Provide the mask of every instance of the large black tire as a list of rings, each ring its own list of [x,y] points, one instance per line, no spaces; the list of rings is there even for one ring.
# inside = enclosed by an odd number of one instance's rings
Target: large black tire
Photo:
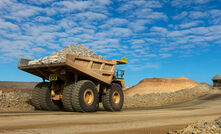
[[[71,111],[69,112],[75,111],[73,107],[72,106],[72,93],[74,89],[75,85],[74,83],[67,83],[69,84],[65,85],[62,95],[62,100],[63,106],[65,111]]]
[[[97,111],[97,107],[99,102],[99,99],[97,90],[96,86],[92,81],[88,80],[80,80],[82,81],[78,81],[75,85],[75,87],[72,93],[72,104],[74,109],[78,112],[93,112]],[[86,102],[85,101],[85,94],[87,93],[88,89],[93,93],[93,101],[90,101],[90,104]]]
[[[110,87],[110,88],[107,89],[106,94],[102,96],[102,103],[105,110],[110,111],[121,111],[122,107],[123,107],[124,99],[124,95],[122,89],[122,88],[119,84],[115,83],[112,83]],[[113,95],[114,95],[116,94],[120,97],[118,101],[117,102],[116,104],[113,99]]]
[[[40,101],[40,105],[42,109],[42,110],[55,111],[60,110],[59,104],[54,102],[55,101],[51,100],[51,96],[50,83],[43,83],[42,88],[41,86]]]
[[[41,110],[40,102],[40,98],[41,88],[43,83],[38,83],[34,88],[32,91],[32,97],[31,102],[33,106],[34,106],[36,110]]]

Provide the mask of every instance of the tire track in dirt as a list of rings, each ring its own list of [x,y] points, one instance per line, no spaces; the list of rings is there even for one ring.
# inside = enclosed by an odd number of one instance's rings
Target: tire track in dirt
[[[28,129],[45,128],[51,128],[66,127],[76,125],[82,126],[80,125],[88,126],[96,124],[97,125],[101,125],[101,124],[105,125],[114,124],[118,124],[132,122],[134,123],[139,122],[153,121],[160,120],[168,120],[179,119],[201,117],[217,116],[221,115],[221,112],[217,113],[209,114],[190,115],[178,116],[168,116],[158,117],[136,118],[121,119],[117,119],[106,121],[100,120],[102,121],[81,121],[75,122],[77,121],[71,122],[62,122],[58,123],[54,122],[53,123],[47,122],[43,122],[31,124],[19,125],[21,124],[15,125],[9,126],[11,125],[4,126],[0,126],[0,132],[5,131],[13,131],[21,129]]]

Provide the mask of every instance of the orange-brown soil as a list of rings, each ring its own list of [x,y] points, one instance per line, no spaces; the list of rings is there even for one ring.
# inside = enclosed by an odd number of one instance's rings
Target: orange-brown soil
[[[128,96],[141,95],[153,93],[165,93],[179,91],[177,90],[192,88],[197,86],[200,85],[200,84],[194,81],[184,77],[181,77],[177,78],[151,78],[145,79],[141,81],[136,85],[130,88],[125,91],[125,95]]]

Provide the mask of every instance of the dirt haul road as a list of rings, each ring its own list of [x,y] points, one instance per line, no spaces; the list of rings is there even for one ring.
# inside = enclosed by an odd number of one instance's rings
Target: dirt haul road
[[[46,112],[24,113],[0,113],[0,134],[30,134],[28,133],[37,134],[47,133],[50,134],[66,134],[81,133],[106,134],[119,133],[123,134],[146,133],[144,134],[165,133],[171,130],[175,130],[180,129],[184,127],[188,124],[194,122],[198,120],[212,120],[216,118],[221,116],[221,91],[216,91],[209,95],[192,101],[181,104],[168,107],[153,109],[140,109],[124,110],[121,112],[109,112],[101,111],[94,113],[82,113],[60,112]]]

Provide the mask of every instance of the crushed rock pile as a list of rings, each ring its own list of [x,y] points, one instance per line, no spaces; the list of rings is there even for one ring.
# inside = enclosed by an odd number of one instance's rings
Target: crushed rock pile
[[[0,112],[9,112],[26,111],[34,111],[34,107],[30,104],[31,97],[31,93],[21,92],[14,91],[6,92],[2,92],[0,89]]]
[[[184,128],[181,130],[171,131],[167,133],[170,134],[221,134],[221,117],[219,117],[219,118],[213,121],[206,122],[202,121],[198,121],[194,123],[189,125],[185,128]]]
[[[167,106],[180,103],[187,101],[189,101],[205,95],[213,91],[212,87],[205,83],[203,83],[198,86],[191,88],[179,90],[174,92],[162,93],[151,93],[142,95],[126,96],[125,95],[124,104],[124,109],[139,108],[147,108],[156,107]]]
[[[174,92],[183,89],[191,88],[195,87],[199,85],[200,84],[196,82],[185,77],[181,77],[177,78],[153,78],[145,79],[141,81],[136,85],[130,88],[125,91],[125,96],[143,95],[145,94],[156,93],[163,93]]]
[[[94,52],[88,48],[83,45],[71,45],[69,46],[68,46],[58,52],[52,53],[52,55],[51,56],[47,56],[43,58],[36,60],[29,61],[28,65],[44,64],[48,64],[61,63],[65,62],[65,55],[68,54],[74,54],[80,56],[90,57],[94,58],[103,59],[102,56],[99,55]]]

